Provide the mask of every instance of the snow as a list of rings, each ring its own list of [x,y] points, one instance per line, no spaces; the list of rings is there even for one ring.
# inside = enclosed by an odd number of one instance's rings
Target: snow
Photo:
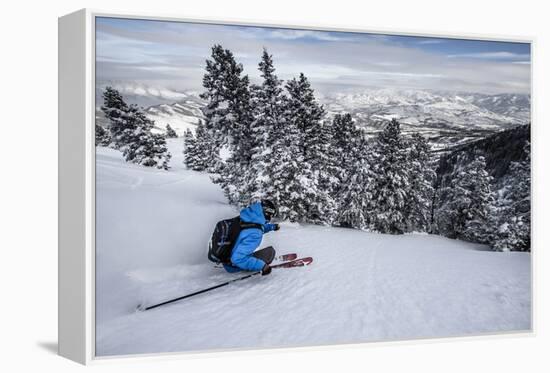
[[[376,114],[371,116],[374,118],[379,118],[383,119],[387,121],[391,121],[393,119],[399,120],[400,116],[399,114],[392,114],[376,115]]]
[[[194,133],[199,120],[204,119],[201,108],[205,105],[199,98],[188,95],[189,98],[193,98],[193,100],[183,100],[169,104],[162,104],[150,107],[145,110],[147,117],[155,122],[155,126],[154,131],[158,133],[164,133],[167,123],[177,132],[178,136],[182,136],[188,128]]]
[[[231,151],[229,146],[227,145],[223,145],[220,149],[219,156],[221,160],[225,162],[226,161],[230,158],[231,154]]]
[[[155,127],[153,132],[158,133],[164,133],[167,123],[177,132],[178,136],[183,136],[186,130],[190,129],[193,133],[199,121],[198,117],[174,113],[172,116],[168,113],[158,113],[148,112],[147,117],[155,122]]]
[[[394,118],[398,118],[405,130],[411,129],[418,133],[420,125],[426,130],[435,130],[446,129],[468,131],[474,130],[491,132],[530,122],[530,97],[526,95],[513,95],[501,94],[493,96],[473,93],[467,94],[463,92],[459,95],[457,92],[385,89],[367,89],[360,92],[350,92],[346,93],[338,92],[325,95],[318,95],[320,102],[326,107],[329,119],[340,112],[350,112],[359,125],[372,131]],[[431,144],[434,148],[440,143],[454,142],[454,135],[449,138],[445,136],[439,137]]]
[[[282,223],[281,231],[266,234],[263,245],[273,245],[279,254],[296,252],[301,256],[312,256],[315,260],[309,267],[275,270],[267,277],[255,277],[167,306],[144,312],[134,312],[139,303],[151,304],[199,290],[243,275],[225,273],[206,259],[206,244],[216,221],[237,214],[237,210],[228,204],[218,186],[212,184],[208,175],[183,169],[182,139],[168,139],[168,145],[172,154],[171,170],[163,171],[125,163],[117,150],[97,147],[96,320],[96,353],[100,356],[125,354],[333,344],[398,339],[455,336],[531,329],[531,258],[529,253],[488,251],[486,247],[426,234],[386,235],[341,228]]]

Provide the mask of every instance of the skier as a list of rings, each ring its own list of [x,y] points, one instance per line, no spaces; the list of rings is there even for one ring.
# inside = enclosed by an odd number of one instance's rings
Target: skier
[[[252,271],[262,271],[262,275],[267,275],[272,272],[270,265],[275,256],[275,251],[273,247],[269,246],[255,252],[261,243],[263,234],[273,230],[277,232],[280,228],[279,224],[272,224],[268,222],[275,216],[277,211],[274,203],[266,199],[260,202],[256,202],[241,210],[240,217],[242,222],[259,224],[262,228],[245,229],[240,232],[231,253],[231,264],[223,264],[225,270],[231,273],[237,272],[241,270]]]

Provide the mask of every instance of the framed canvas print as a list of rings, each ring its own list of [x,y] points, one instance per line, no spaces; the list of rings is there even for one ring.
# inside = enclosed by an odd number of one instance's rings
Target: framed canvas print
[[[83,363],[111,357],[296,347],[532,332],[531,197],[531,40],[337,29],[320,26],[278,25],[114,14],[82,10],[59,19],[59,354]]]

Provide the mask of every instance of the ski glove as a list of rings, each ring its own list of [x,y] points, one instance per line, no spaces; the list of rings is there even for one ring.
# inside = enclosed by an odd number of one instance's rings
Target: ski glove
[[[270,265],[266,263],[261,272],[262,276],[263,276],[267,275],[271,273],[272,269]]]
[[[280,230],[280,225],[278,224],[274,224],[274,231],[276,231]]]

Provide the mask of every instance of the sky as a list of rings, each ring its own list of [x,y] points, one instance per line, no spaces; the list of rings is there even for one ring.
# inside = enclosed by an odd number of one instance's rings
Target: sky
[[[260,82],[258,64],[264,47],[273,56],[276,72],[280,79],[288,80],[304,72],[317,92],[325,94],[383,88],[457,91],[493,94],[498,93],[530,93],[531,52],[529,43],[519,43],[363,33],[318,31],[276,28],[110,18],[96,18],[96,77],[99,88],[108,84],[131,90],[136,94],[153,95],[168,101],[180,98],[183,91],[203,92],[202,79],[205,63],[214,44],[219,44],[232,51],[254,84]]]

